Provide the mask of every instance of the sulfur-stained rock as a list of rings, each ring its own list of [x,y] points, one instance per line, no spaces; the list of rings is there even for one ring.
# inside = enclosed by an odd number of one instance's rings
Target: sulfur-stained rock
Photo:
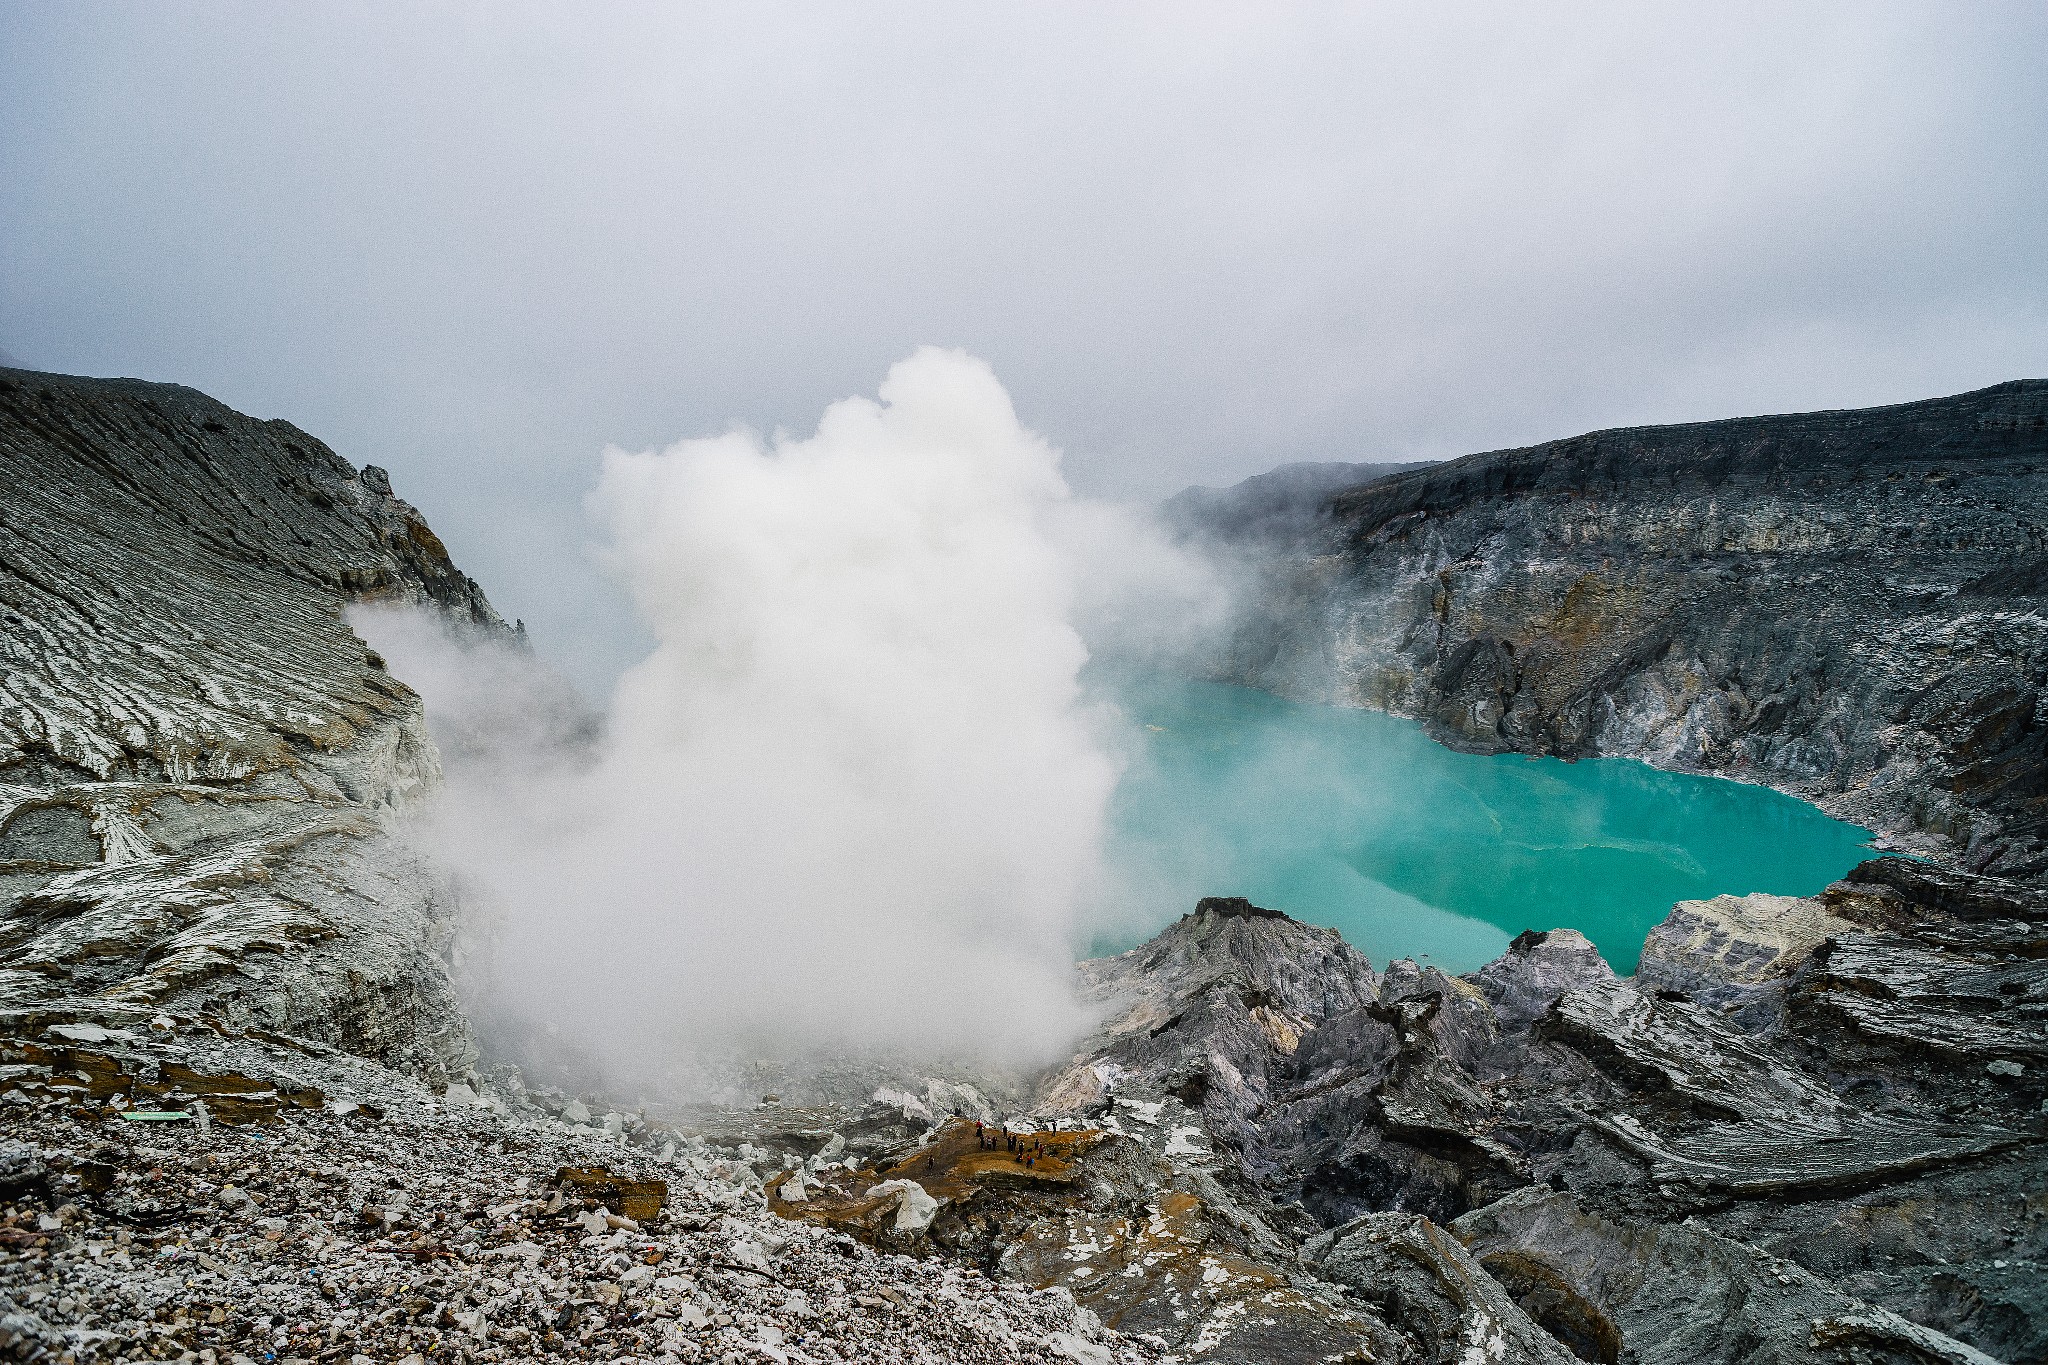
[[[557,1184],[583,1198],[595,1200],[612,1211],[638,1223],[650,1224],[659,1217],[668,1200],[668,1186],[664,1181],[626,1178],[599,1166],[585,1167],[563,1167],[556,1174]]]
[[[1831,936],[1862,931],[1859,923],[1834,914],[1822,901],[1758,893],[1677,903],[1670,914],[1647,936],[1635,974],[1640,985],[1684,995],[1728,1016],[1732,1022],[1752,1027],[1764,1026],[1780,1009],[1785,981]]]

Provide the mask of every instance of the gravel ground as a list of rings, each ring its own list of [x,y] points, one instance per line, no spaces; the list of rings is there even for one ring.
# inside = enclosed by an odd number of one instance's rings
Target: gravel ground
[[[286,1108],[270,1124],[150,1123],[30,1084],[0,1094],[0,1351],[49,1362],[173,1359],[209,1365],[559,1358],[703,1361],[1136,1362],[1160,1358],[1153,1344],[1105,1331],[1062,1290],[1027,1292],[941,1261],[882,1254],[840,1232],[782,1220],[766,1210],[756,1169],[770,1154],[742,1148],[739,1157],[689,1141],[654,1153],[587,1129],[449,1102],[382,1071],[375,1105]],[[668,1205],[642,1225],[555,1184],[559,1167],[604,1167],[624,1178],[666,1180]]]

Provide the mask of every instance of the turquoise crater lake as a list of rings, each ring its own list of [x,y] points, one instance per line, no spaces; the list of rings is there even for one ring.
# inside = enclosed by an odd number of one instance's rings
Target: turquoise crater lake
[[[1150,677],[1109,687],[1137,737],[1112,805],[1108,847],[1110,921],[1119,927],[1093,945],[1096,952],[1120,951],[1144,939],[1207,895],[1241,895],[1309,922],[1336,928],[1377,963],[1412,956],[1456,973],[1496,958],[1520,930],[1570,927],[1588,935],[1618,972],[1632,972],[1646,934],[1677,901],[1730,893],[1813,894],[1870,854],[1870,831],[1833,820],[1811,805],[1763,787],[1660,770],[1628,759],[1564,760],[1463,754],[1434,743],[1415,722],[1367,711],[1299,704],[1244,688]]]

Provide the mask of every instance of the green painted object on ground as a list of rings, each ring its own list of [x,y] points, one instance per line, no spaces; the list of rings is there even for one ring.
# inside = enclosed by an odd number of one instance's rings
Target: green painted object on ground
[[[192,1117],[187,1111],[141,1111],[130,1110],[120,1112],[123,1119],[131,1121],[175,1121],[188,1120]]]

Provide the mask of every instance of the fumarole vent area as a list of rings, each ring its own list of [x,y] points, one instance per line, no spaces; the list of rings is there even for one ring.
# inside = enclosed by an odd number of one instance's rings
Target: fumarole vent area
[[[1824,1365],[2048,1361],[2048,380],[1883,408],[1608,431],[1424,466],[1298,467],[1135,514],[1079,498],[985,363],[925,349],[799,436],[737,434],[606,456],[590,505],[651,645],[602,705],[585,699],[469,576],[385,471],[181,386],[0,369],[0,1353],[52,1365],[160,1359],[198,1365],[551,1360],[699,1362],[1486,1362]]]

